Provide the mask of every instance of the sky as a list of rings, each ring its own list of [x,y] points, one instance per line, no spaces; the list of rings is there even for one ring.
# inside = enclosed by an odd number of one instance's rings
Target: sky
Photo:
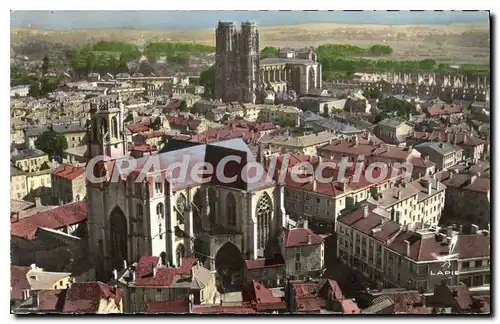
[[[218,20],[239,21],[252,20],[261,25],[282,25],[312,23],[316,22],[320,23],[365,24],[382,24],[395,25],[418,24],[440,24],[463,23],[488,22],[489,16],[488,11],[472,11],[468,12],[458,11],[400,11],[396,12],[380,11],[353,11],[349,12],[339,11],[160,11],[153,11],[15,11],[11,13],[11,27],[29,27],[41,29],[50,29],[63,30],[67,29],[118,28],[145,29],[195,29],[214,28]]]

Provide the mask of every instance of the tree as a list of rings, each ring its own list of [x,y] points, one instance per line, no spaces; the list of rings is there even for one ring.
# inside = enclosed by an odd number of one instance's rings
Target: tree
[[[29,96],[36,98],[39,98],[41,95],[40,84],[38,83],[32,83],[30,86],[29,90],[28,95]]]
[[[46,54],[43,58],[42,69],[42,76],[46,75],[48,71],[49,65],[49,59],[47,55]]]
[[[213,98],[215,91],[215,75],[216,69],[215,64],[208,69],[204,71],[200,74],[200,78],[199,82],[202,87],[203,85],[205,90],[204,94],[210,98]]]
[[[39,149],[48,154],[50,159],[55,159],[60,161],[62,157],[64,151],[68,148],[68,144],[66,138],[63,134],[59,134],[52,130],[48,130],[43,133],[37,138],[35,142],[35,146]]]
[[[261,58],[274,58],[279,57],[279,52],[278,48],[271,46],[266,46],[266,47],[262,49],[260,54]]]
[[[179,105],[179,111],[183,112],[187,112],[188,110],[187,104],[185,100],[182,100]]]
[[[159,117],[156,118],[151,122],[150,127],[152,129],[155,131],[159,130],[162,126],[162,125],[161,121]]]

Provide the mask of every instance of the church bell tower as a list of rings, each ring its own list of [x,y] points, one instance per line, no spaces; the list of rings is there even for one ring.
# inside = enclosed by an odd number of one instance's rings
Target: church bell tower
[[[91,117],[90,130],[90,138],[88,150],[91,158],[100,155],[104,155],[112,159],[115,159],[125,155],[125,142],[123,136],[123,121],[124,107],[120,94],[117,100],[106,98],[99,99],[91,103],[90,113]]]

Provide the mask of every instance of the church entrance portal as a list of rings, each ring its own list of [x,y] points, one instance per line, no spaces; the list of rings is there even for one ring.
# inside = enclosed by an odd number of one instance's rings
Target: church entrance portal
[[[215,266],[217,273],[217,284],[219,291],[226,293],[240,290],[241,286],[241,282],[244,263],[244,260],[240,251],[237,246],[230,242],[226,242],[218,251],[215,258]]]
[[[123,264],[123,260],[127,260],[127,247],[127,221],[125,216],[123,212],[119,207],[115,207],[111,213],[109,221],[110,233],[110,250],[111,262],[114,269],[120,269],[121,265]]]

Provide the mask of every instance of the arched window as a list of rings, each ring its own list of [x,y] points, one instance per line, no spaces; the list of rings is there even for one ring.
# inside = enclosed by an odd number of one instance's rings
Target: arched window
[[[183,244],[179,244],[176,250],[176,261],[178,266],[182,265],[181,264],[181,260],[185,257],[185,248]]]
[[[215,228],[217,220],[216,215],[216,204],[217,198],[215,190],[213,188],[209,188],[208,194],[209,196],[209,205],[210,209],[209,214],[210,225]]]
[[[103,137],[104,137],[104,136],[107,132],[108,131],[108,127],[107,123],[105,119],[101,119],[100,128],[100,136]]]
[[[161,181],[156,181],[155,184],[155,190],[157,194],[161,194],[163,191],[163,185]]]
[[[163,203],[160,202],[156,207],[156,209],[157,217],[163,219],[164,217],[164,207]]]
[[[165,251],[164,251],[160,253],[161,264],[164,265],[166,265],[166,261],[167,255]]]
[[[313,67],[310,67],[309,70],[309,90],[317,88],[316,87],[316,82],[315,71]]]
[[[257,204],[256,211],[258,226],[257,230],[258,232],[258,249],[265,248],[265,247],[269,239],[272,226],[272,218],[273,208],[272,201],[268,194],[264,193],[259,199]]]
[[[117,138],[119,136],[118,131],[118,124],[116,116],[113,116],[111,120],[112,130],[112,136]]]
[[[233,194],[234,193],[229,193],[226,198],[227,202],[227,206],[226,213],[227,221],[229,226],[236,226],[236,200]]]
[[[181,193],[178,197],[176,202],[175,209],[177,217],[177,222],[180,224],[184,224],[184,211],[187,205],[187,200],[185,196]]]

